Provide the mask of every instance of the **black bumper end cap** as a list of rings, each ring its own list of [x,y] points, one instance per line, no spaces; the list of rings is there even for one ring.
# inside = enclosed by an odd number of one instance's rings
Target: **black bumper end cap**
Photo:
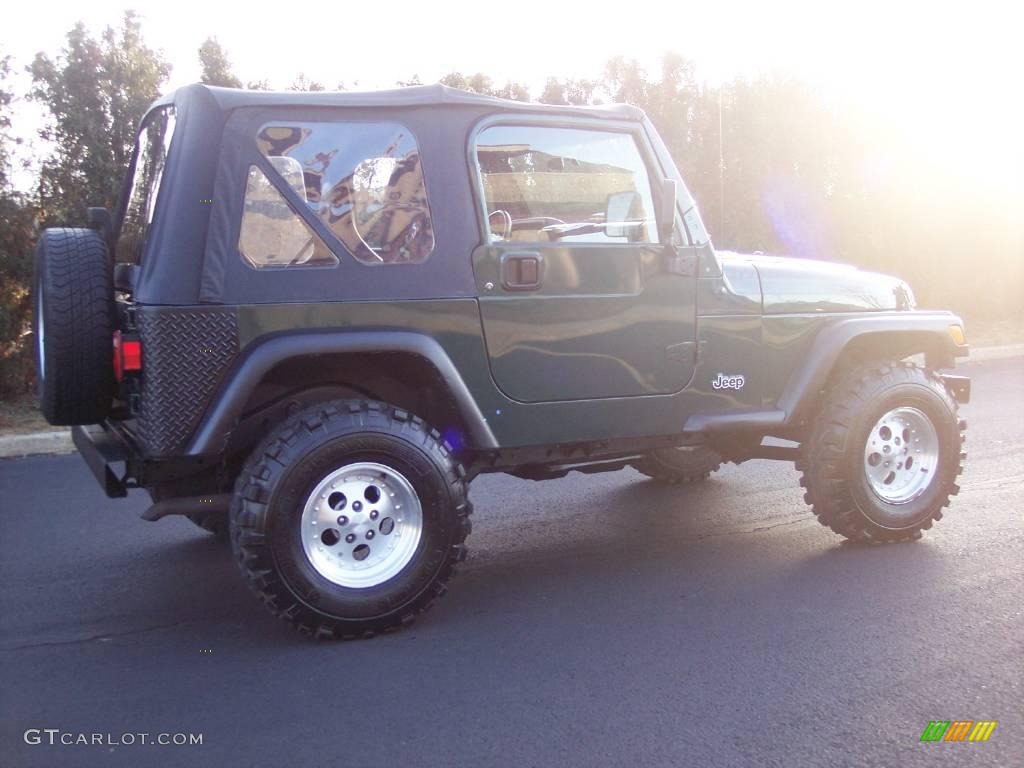
[[[108,497],[113,498],[123,498],[127,496],[127,486],[123,478],[118,475],[110,465],[126,461],[128,457],[127,452],[123,445],[116,437],[99,425],[88,425],[86,426],[73,426],[72,431],[73,443]]]
[[[943,373],[941,377],[946,387],[958,403],[963,404],[969,404],[971,395],[971,381],[969,377],[961,375],[949,374]]]

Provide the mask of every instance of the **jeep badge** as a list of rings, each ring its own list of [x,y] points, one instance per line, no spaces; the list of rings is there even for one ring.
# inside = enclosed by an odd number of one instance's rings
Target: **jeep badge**
[[[711,382],[713,388],[717,390],[728,389],[738,390],[742,389],[745,384],[745,377],[742,375],[727,375],[720,372],[715,379]]]

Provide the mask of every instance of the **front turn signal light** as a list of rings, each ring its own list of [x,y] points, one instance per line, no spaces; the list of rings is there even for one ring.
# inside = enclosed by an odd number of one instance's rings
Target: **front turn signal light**
[[[948,326],[948,333],[956,345],[961,346],[966,344],[966,340],[964,330],[962,326],[957,324],[952,324]]]

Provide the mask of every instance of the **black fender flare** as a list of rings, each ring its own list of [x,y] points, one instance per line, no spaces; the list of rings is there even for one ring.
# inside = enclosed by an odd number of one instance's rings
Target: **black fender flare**
[[[777,403],[778,410],[785,414],[784,425],[789,428],[798,425],[813,407],[817,395],[825,385],[836,364],[852,345],[867,341],[890,346],[892,356],[901,358],[918,353],[926,354],[930,366],[937,368],[953,367],[955,359],[969,355],[969,345],[956,343],[950,333],[950,326],[963,326],[962,319],[950,312],[901,312],[843,318],[828,325],[816,336],[802,366],[794,371]]]
[[[278,364],[293,358],[338,353],[403,352],[419,356],[433,365],[448,387],[458,410],[465,420],[473,448],[481,450],[492,450],[498,447],[497,440],[460,374],[444,349],[434,338],[416,332],[380,330],[376,331],[326,331],[277,334],[252,341],[221,382],[187,448],[186,455],[193,456],[219,455],[225,446],[248,399],[267,373]]]

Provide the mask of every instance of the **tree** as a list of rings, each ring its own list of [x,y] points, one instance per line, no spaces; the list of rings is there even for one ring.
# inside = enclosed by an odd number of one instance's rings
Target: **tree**
[[[643,107],[648,103],[651,85],[644,70],[636,60],[627,60],[620,56],[610,59],[605,70],[604,84],[614,101],[627,103]]]
[[[484,74],[479,72],[468,77],[459,72],[453,72],[446,75],[440,79],[440,83],[450,87],[485,95],[494,95],[491,78]]]
[[[33,84],[29,97],[43,104],[49,112],[47,124],[39,132],[40,137],[55,148],[41,166],[39,190],[40,206],[48,222],[83,221],[87,205],[101,205],[114,209],[131,155],[140,118],[158,94],[171,69],[162,56],[145,45],[137,15],[130,11],[125,13],[119,30],[108,27],[98,41],[89,35],[83,24],[77,23],[68,34],[66,46],[55,60],[43,53],[37,55],[29,69]]]
[[[0,191],[8,189],[9,183],[10,152],[8,147],[13,141],[9,134],[11,124],[10,113],[11,105],[14,100],[14,93],[8,89],[6,81],[10,75],[11,56],[0,56]]]
[[[288,90],[297,91],[317,92],[326,90],[325,86],[320,82],[307,78],[305,74],[300,72],[298,76],[288,88]]]
[[[539,100],[542,103],[558,105],[586,105],[595,103],[595,93],[600,85],[595,81],[584,79],[569,79],[563,80],[553,77],[548,77]]]
[[[491,78],[484,74],[478,72],[467,79],[467,89],[476,93],[487,95],[494,95]]]
[[[565,105],[569,103],[566,96],[566,86],[562,81],[555,77],[549,77],[546,82],[543,90],[539,99],[540,103],[555,105]]]
[[[233,72],[227,54],[216,37],[208,37],[203,43],[199,50],[199,57],[202,71],[201,80],[204,84],[235,88],[242,88],[242,82]]]
[[[523,84],[511,80],[506,82],[505,85],[493,91],[493,95],[512,100],[526,102],[530,101],[530,95],[528,87]]]
[[[109,118],[110,143],[114,165],[114,185],[118,192],[133,152],[141,118],[159,94],[170,73],[170,66],[159,53],[146,46],[142,37],[140,20],[134,12],[126,11],[119,33],[109,26],[103,33],[103,42],[105,81]],[[117,193],[110,198],[116,203]]]
[[[16,98],[7,83],[11,71],[10,57],[0,55],[0,398],[20,394],[28,389],[32,379],[32,361],[31,346],[25,343],[25,335],[28,331],[31,310],[30,285],[32,268],[31,249],[35,231],[35,211],[33,206],[10,186],[10,148],[13,140],[8,133],[11,125],[10,110]]]

